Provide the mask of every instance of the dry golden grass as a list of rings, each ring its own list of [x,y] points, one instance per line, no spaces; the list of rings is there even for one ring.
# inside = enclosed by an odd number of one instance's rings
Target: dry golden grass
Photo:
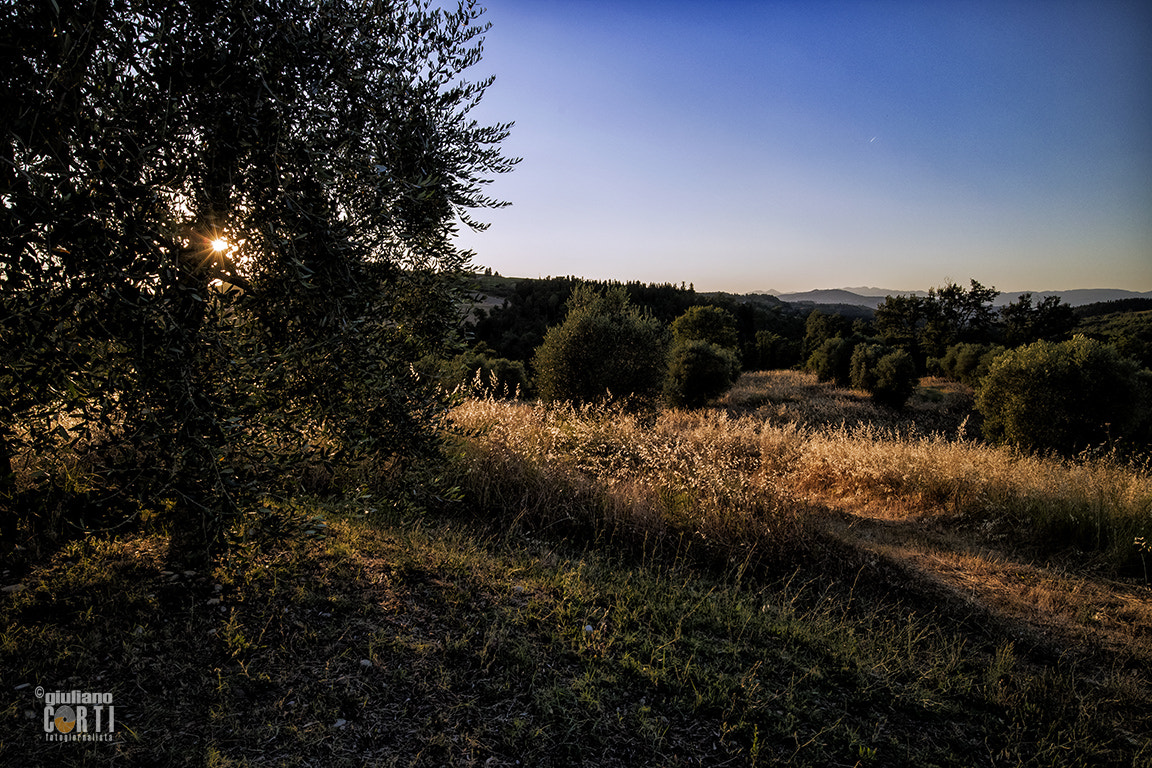
[[[573,524],[592,528],[603,534],[659,542],[687,537],[716,550],[755,548],[758,553],[778,552],[800,533],[799,504],[767,474],[757,472],[762,463],[759,443],[748,438],[755,425],[749,419],[731,419],[722,413],[698,414],[670,410],[653,417],[600,408],[579,408],[475,399],[462,403],[453,413],[453,422],[469,436],[460,443],[459,463],[469,495],[487,509],[509,510],[531,526]]]
[[[830,532],[851,545],[901,562],[953,591],[1013,618],[1078,635],[1106,625],[1128,639],[1150,634],[1152,606],[1144,587],[1132,587],[1123,598],[1101,575],[1143,578],[1141,554],[1132,542],[1140,535],[1152,540],[1152,474],[1109,456],[1073,461],[1027,455],[977,442],[966,433],[963,389],[927,379],[906,414],[879,409],[857,393],[817,383],[811,375],[792,372],[750,374],[716,407],[694,411],[669,410],[640,415],[604,408],[580,408],[476,399],[463,402],[452,415],[467,436],[459,448],[467,490],[491,511],[514,510],[520,520],[539,527],[575,522],[614,537],[622,534],[649,542],[690,540],[729,560],[784,561],[815,534]],[[947,431],[928,431],[916,421],[919,412],[932,412],[927,423],[948,426]],[[1083,597],[1090,592],[1108,611],[1087,611]],[[1092,619],[1098,613],[1123,619]]]
[[[789,510],[808,503],[883,511],[898,517],[914,512],[1013,526],[1026,537],[1029,528],[1039,533],[1072,535],[1081,548],[1131,550],[1134,536],[1151,535],[1152,478],[1146,470],[1105,457],[1085,462],[1030,456],[950,434],[862,421],[829,426],[831,414],[843,408],[863,415],[865,408],[851,399],[854,394],[828,387],[822,400],[819,385],[807,374],[780,372],[777,376],[754,374],[754,381],[773,381],[770,400],[743,414],[724,407],[695,411],[664,410],[654,415],[638,415],[610,409],[559,407],[476,399],[466,401],[453,412],[454,422],[473,436],[465,445],[471,461],[503,461],[516,460],[565,484],[654,502],[663,497],[664,512],[677,512],[668,495],[691,494],[693,514],[747,514],[752,507],[786,519]],[[792,416],[781,421],[775,415],[804,398],[813,421]],[[749,401],[753,386],[744,380],[723,406]],[[483,470],[479,483],[495,483],[499,473]]]

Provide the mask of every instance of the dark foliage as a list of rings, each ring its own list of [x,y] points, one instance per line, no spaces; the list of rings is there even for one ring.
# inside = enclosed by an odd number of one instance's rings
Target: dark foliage
[[[1149,436],[1149,421],[1152,404],[1152,377],[1132,360],[1124,357],[1113,347],[1079,335],[1066,343],[1039,342],[1002,353],[995,359],[977,391],[976,405],[984,419],[984,436],[991,441],[1012,445],[1031,451],[1054,450],[1068,456],[1094,446],[1115,444],[1147,447]]]
[[[876,402],[895,408],[902,408],[917,386],[919,377],[910,355],[903,350],[891,348],[883,344],[860,343],[854,347],[851,358],[851,386],[868,392]]]
[[[404,457],[434,450],[428,422],[436,401],[409,376],[411,363],[453,333],[459,281],[469,259],[451,244],[457,220],[472,224],[469,210],[500,205],[482,193],[483,178],[513,167],[498,151],[508,126],[480,126],[468,116],[490,82],[462,77],[480,58],[479,10],[467,2],[452,12],[407,5],[297,0],[222,0],[197,3],[121,0],[115,3],[11,3],[0,9],[0,219],[0,387],[0,437],[7,534],[65,480],[46,469],[17,494],[12,461],[59,467],[49,456],[103,449],[109,470],[96,480],[104,504],[168,509],[174,556],[201,561],[219,547],[228,520],[286,473],[279,461],[332,464],[366,452]]]
[[[867,338],[857,335],[847,336],[837,336],[826,340],[807,360],[806,368],[816,374],[820,382],[832,382],[839,386],[847,387],[852,385],[852,362],[853,354],[858,345],[868,342]]]
[[[1081,320],[1102,315],[1133,312],[1143,312],[1152,310],[1152,298],[1134,297],[1103,302],[1097,302],[1076,307],[1072,310],[1076,317]]]
[[[724,348],[735,350],[738,344],[738,338],[736,330],[736,319],[731,313],[714,306],[696,306],[690,308],[673,321],[670,328],[674,343],[683,343],[691,341],[701,341]]]
[[[1000,308],[1001,333],[1003,341],[1009,348],[1041,340],[1052,341],[1068,340],[1077,323],[1077,318],[1071,306],[1061,302],[1060,296],[1048,296],[1033,306],[1032,294],[1026,293],[1019,295],[1018,300]]]
[[[800,363],[801,342],[790,339],[771,331],[758,331],[755,336],[755,342],[753,347],[745,353],[745,360],[750,360],[750,367],[755,370],[785,369],[794,367]]]
[[[828,314],[818,310],[814,310],[806,317],[805,328],[801,349],[803,359],[807,360],[829,340],[848,335],[851,328],[851,322],[843,316]]]
[[[1090,316],[1082,318],[1076,332],[1113,345],[1124,355],[1135,359],[1145,368],[1152,368],[1152,310],[1143,310]]]
[[[664,388],[665,399],[674,406],[698,407],[729,390],[740,374],[740,362],[737,352],[739,341],[736,316],[726,310],[713,306],[694,306],[672,321],[671,328],[672,342]]]
[[[527,362],[541,343],[547,330],[564,319],[566,301],[577,286],[587,285],[601,291],[617,288],[624,290],[630,302],[663,324],[668,324],[692,307],[701,306],[717,307],[731,314],[736,320],[737,346],[745,368],[758,370],[761,366],[756,338],[757,333],[768,331],[797,343],[803,336],[805,315],[770,296],[737,297],[725,294],[699,294],[690,286],[666,284],[646,284],[637,282],[591,281],[570,277],[550,277],[542,279],[515,280],[514,289],[507,292],[503,303],[469,322],[465,328],[472,339],[487,345],[499,356]]]
[[[959,343],[987,343],[994,339],[997,331],[996,316],[991,304],[1000,292],[972,280],[967,290],[952,282],[941,288],[931,288],[927,296],[889,296],[877,308],[875,315],[875,329],[882,339],[891,346],[903,349],[911,355],[920,371],[926,370],[927,358],[942,357],[949,346]]]
[[[418,367],[421,373],[434,379],[440,386],[449,391],[465,388],[474,394],[507,398],[533,394],[526,368],[522,362],[499,357],[482,344],[446,360],[431,357],[424,359]]]
[[[580,286],[568,299],[568,313],[563,323],[550,328],[532,360],[538,392],[543,400],[588,403],[617,399],[649,401],[657,395],[663,380],[666,364],[665,332],[659,322],[630,303],[624,290],[618,287],[601,292],[590,286]]]
[[[964,344],[950,346],[942,358],[934,358],[929,361],[929,372],[949,378],[975,388],[987,372],[996,356],[1005,350],[1003,346],[987,344]]]
[[[664,389],[665,398],[672,406],[696,408],[721,395],[733,386],[740,372],[739,361],[733,349],[724,347],[701,340],[684,340],[676,343],[671,349]]]

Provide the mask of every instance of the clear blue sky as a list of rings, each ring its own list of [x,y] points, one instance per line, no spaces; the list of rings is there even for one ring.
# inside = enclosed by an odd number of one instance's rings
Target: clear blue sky
[[[475,114],[483,121],[516,121],[505,149],[524,161],[488,189],[513,207],[484,214],[490,230],[460,236],[479,264],[511,276],[577,275],[589,278],[694,283],[697,290],[758,291],[870,286],[910,291],[973,278],[1006,291],[1112,287],[1152,291],[1152,2],[1099,0],[809,1],[489,0],[485,58],[473,72],[498,78]]]

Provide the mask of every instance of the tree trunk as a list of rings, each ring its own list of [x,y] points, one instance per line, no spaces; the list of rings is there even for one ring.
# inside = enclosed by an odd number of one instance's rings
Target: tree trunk
[[[6,435],[0,429],[0,551],[6,551],[14,545],[19,520],[16,508],[16,492],[15,477],[12,460],[11,445]]]

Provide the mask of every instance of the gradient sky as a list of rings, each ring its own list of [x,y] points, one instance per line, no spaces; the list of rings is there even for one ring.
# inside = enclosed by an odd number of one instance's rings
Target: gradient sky
[[[463,233],[460,244],[475,250],[477,264],[510,276],[576,275],[590,278],[693,283],[698,290],[739,292],[869,286],[911,291],[974,278],[1003,290],[1152,289],[1152,3],[1102,0],[813,2],[809,1],[488,0],[485,58],[474,72],[498,78],[475,114],[484,122],[516,121],[505,151],[524,161],[488,189],[513,206],[481,216],[492,225],[485,234]]]

